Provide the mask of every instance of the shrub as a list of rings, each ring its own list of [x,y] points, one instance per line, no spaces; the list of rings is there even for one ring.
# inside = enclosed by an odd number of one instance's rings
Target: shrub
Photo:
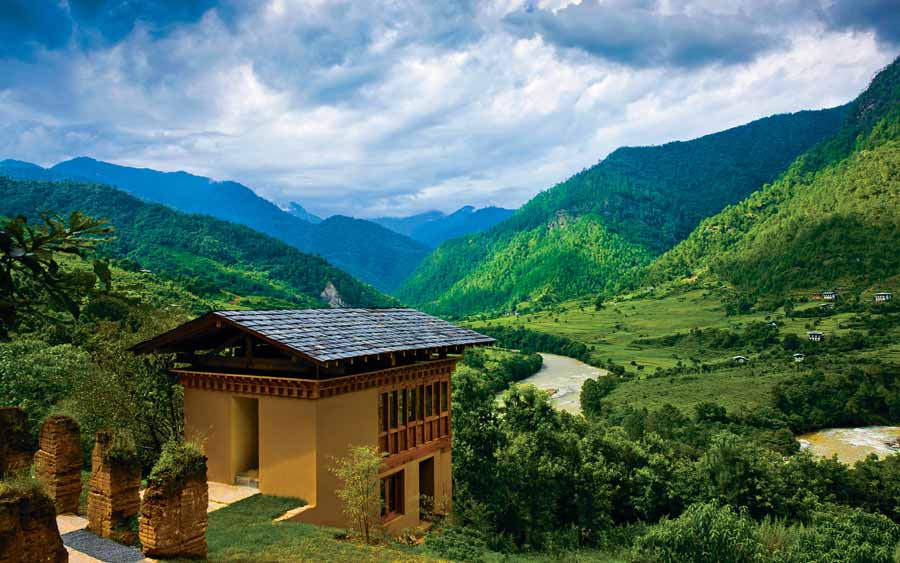
[[[485,539],[478,531],[470,527],[458,525],[444,527],[437,532],[428,535],[425,544],[426,548],[442,558],[454,561],[477,562],[483,561],[487,546]]]
[[[665,519],[650,529],[646,535],[639,539],[635,548],[635,560],[645,562],[674,563],[743,563],[764,561],[761,545],[757,538],[754,522],[745,511],[736,511],[729,506],[721,506],[715,503],[704,503],[691,505],[680,517],[674,520]]]
[[[147,478],[148,485],[168,493],[172,492],[188,481],[205,475],[207,458],[202,452],[199,444],[188,441],[172,441],[164,444],[161,455]]]

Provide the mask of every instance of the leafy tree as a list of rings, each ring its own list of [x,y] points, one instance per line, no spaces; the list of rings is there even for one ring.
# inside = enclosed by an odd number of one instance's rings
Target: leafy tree
[[[347,456],[335,459],[331,470],[343,485],[336,490],[336,494],[343,504],[343,510],[348,520],[363,536],[367,543],[372,543],[372,533],[379,527],[383,503],[380,494],[380,483],[379,474],[383,456],[374,446],[350,446]]]
[[[6,222],[0,230],[0,338],[8,338],[9,332],[16,323],[18,315],[26,311],[34,314],[37,303],[46,301],[77,318],[80,311],[80,294],[85,288],[79,288],[75,280],[61,272],[55,253],[83,256],[94,250],[99,242],[109,240],[108,236],[112,229],[104,220],[98,220],[73,211],[66,220],[44,212],[40,216],[44,224],[33,228],[22,215]],[[95,269],[105,284],[109,284],[108,269],[96,262]]]

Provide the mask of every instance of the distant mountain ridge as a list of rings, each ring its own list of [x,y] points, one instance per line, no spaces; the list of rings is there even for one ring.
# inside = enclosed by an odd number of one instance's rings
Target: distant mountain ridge
[[[162,204],[187,213],[200,213],[247,226],[279,239],[304,252],[320,255],[336,266],[384,291],[390,292],[396,289],[427,253],[427,248],[411,239],[373,223],[359,220],[349,221],[332,217],[317,224],[295,216],[263,198],[244,185],[229,181],[218,182],[184,172],[162,172],[150,169],[121,166],[85,157],[79,157],[45,169],[33,164],[10,160],[0,161],[0,174],[22,179],[67,180],[110,185],[122,189],[143,200]]]
[[[431,211],[407,217],[384,217],[370,220],[394,231],[407,236],[432,248],[437,246],[446,240],[474,233],[483,232],[511,216],[516,211],[493,206],[477,209],[472,206],[464,206],[451,214],[447,215],[439,211]]]
[[[640,268],[688,236],[700,221],[741,200],[779,176],[796,157],[820,141],[834,134],[844,121],[846,106],[774,116],[693,140],[650,147],[625,147],[612,152],[606,159],[533,198],[509,218],[485,232],[447,241],[430,254],[397,292],[399,298],[436,313],[455,316],[485,311],[509,310],[524,301],[542,300],[555,301],[578,296],[614,291],[626,274]]]
[[[320,257],[303,253],[292,246],[245,226],[203,215],[189,215],[163,205],[145,202],[119,189],[104,185],[68,181],[18,180],[0,177],[0,216],[24,215],[33,223],[39,223],[39,213],[47,210],[66,215],[75,210],[95,217],[108,219],[115,229],[114,240],[100,249],[125,269],[143,269],[186,288],[190,292],[208,300],[210,307],[270,308],[275,307],[324,307],[337,302],[370,307],[393,305],[395,301],[330,264]]]

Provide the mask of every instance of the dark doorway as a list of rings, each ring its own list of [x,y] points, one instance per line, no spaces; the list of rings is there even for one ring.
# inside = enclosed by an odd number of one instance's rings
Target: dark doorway
[[[234,397],[232,403],[231,431],[232,435],[232,465],[235,476],[235,484],[258,487],[259,477],[259,404],[257,399]]]
[[[419,467],[419,481],[420,517],[424,518],[428,518],[434,513],[435,489],[435,475],[434,458],[432,457],[420,462]]]

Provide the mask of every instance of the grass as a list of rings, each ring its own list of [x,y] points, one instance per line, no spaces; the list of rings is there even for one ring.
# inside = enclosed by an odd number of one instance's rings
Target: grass
[[[670,346],[654,343],[637,343],[642,339],[653,339],[701,328],[740,330],[742,325],[776,319],[781,325],[779,335],[795,334],[806,340],[806,331],[813,329],[825,332],[827,337],[846,333],[851,329],[842,327],[856,313],[842,312],[823,318],[788,318],[782,310],[728,316],[722,300],[727,290],[711,284],[672,284],[619,297],[596,310],[591,300],[568,301],[543,311],[468,322],[475,329],[487,326],[523,326],[528,329],[567,337],[589,345],[593,359],[623,365],[633,377],[624,380],[606,400],[612,404],[627,404],[637,407],[656,408],[668,403],[690,413],[698,402],[715,401],[732,411],[771,404],[771,390],[776,383],[794,373],[799,367],[792,363],[786,351],[784,361],[760,361],[751,349],[709,349],[689,339]],[[706,374],[660,378],[647,377],[657,370],[692,364],[692,360],[724,366]],[[845,357],[875,357],[888,361],[900,362],[900,337],[895,343],[878,349],[855,352]],[[749,356],[752,363],[742,367],[726,365],[737,354]],[[820,301],[797,304],[796,310],[819,307]],[[796,303],[804,296],[799,292],[794,298]]]
[[[213,562],[250,563],[266,563],[306,561],[344,563],[389,562],[406,563],[438,561],[413,549],[395,544],[368,546],[360,542],[342,539],[343,530],[292,522],[273,523],[273,519],[290,509],[297,508],[302,502],[295,499],[258,495],[210,513],[207,537],[209,549],[208,560]]]

